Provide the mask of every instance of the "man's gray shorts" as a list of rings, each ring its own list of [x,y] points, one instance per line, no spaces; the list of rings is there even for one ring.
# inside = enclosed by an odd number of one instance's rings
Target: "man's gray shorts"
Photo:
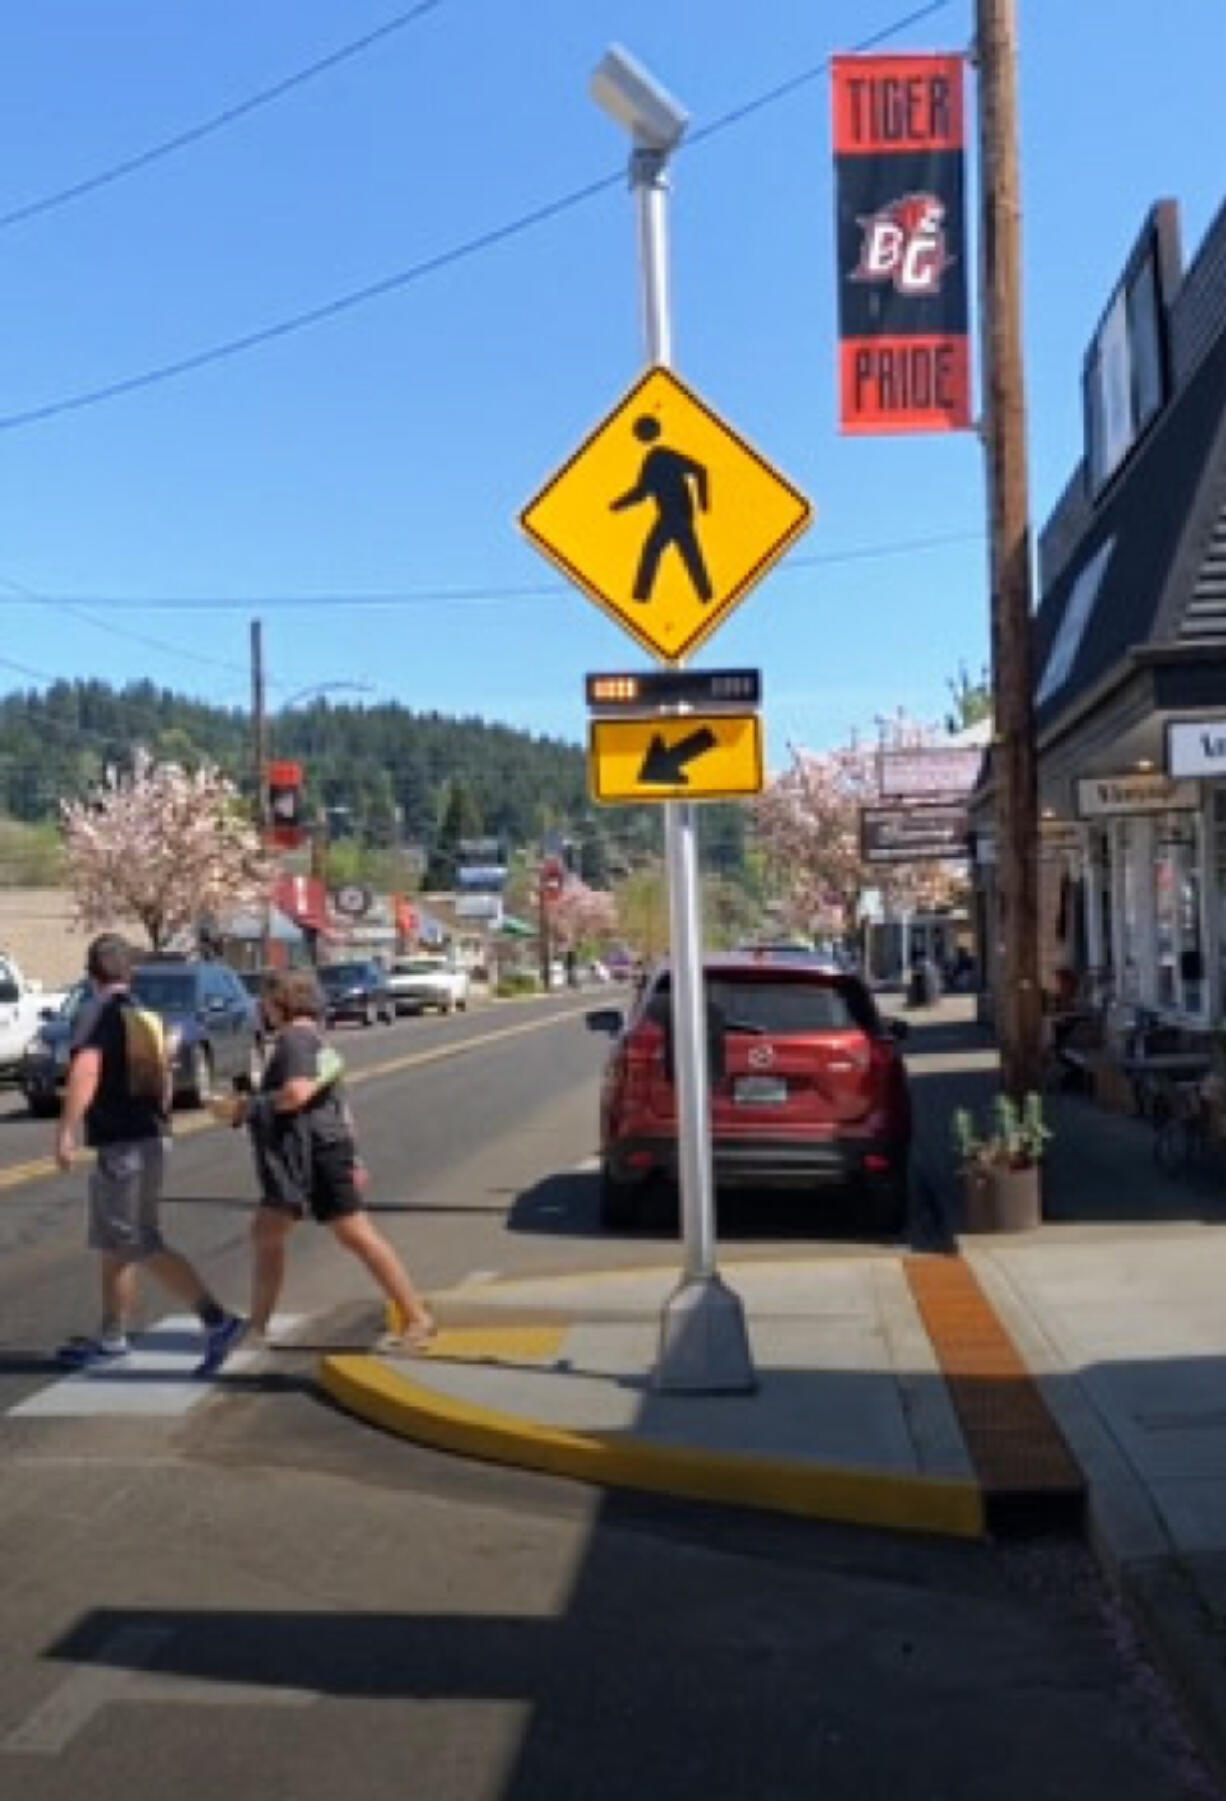
[[[134,1260],[142,1259],[163,1249],[158,1213],[163,1181],[165,1150],[160,1137],[100,1146],[96,1154],[96,1166],[89,1179],[89,1243],[91,1248]]]

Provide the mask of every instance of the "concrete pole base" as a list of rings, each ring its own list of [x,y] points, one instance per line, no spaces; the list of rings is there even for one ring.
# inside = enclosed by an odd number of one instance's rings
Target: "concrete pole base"
[[[708,1277],[684,1278],[666,1302],[661,1318],[658,1362],[652,1378],[652,1387],[661,1392],[703,1394],[751,1393],[757,1386],[741,1299],[714,1274]]]

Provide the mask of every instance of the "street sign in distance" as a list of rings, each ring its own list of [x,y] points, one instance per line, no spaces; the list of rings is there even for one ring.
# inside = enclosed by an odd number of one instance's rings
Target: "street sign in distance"
[[[541,864],[538,878],[541,896],[547,904],[556,903],[561,897],[565,882],[565,870],[561,861],[555,858],[550,858]]]
[[[640,712],[649,707],[685,705],[696,708],[708,706],[757,707],[761,702],[762,686],[760,671],[754,670],[729,670],[709,671],[663,669],[654,671],[619,674],[589,674],[585,679],[586,700],[590,708],[597,712],[614,712],[630,709]]]
[[[761,719],[757,713],[730,714],[714,712],[702,715],[595,718],[589,723],[589,781],[594,799],[605,804],[684,799],[696,801],[738,798],[759,793],[765,785]]]
[[[679,662],[694,652],[812,522],[810,501],[668,370],[657,366],[642,377],[522,512],[519,523],[532,542],[643,646],[664,662]]]

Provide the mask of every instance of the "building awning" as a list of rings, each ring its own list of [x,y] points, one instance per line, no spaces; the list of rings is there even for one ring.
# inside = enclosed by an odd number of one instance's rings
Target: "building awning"
[[[505,913],[495,935],[517,938],[528,938],[536,936],[536,929],[527,922]]]
[[[316,878],[298,875],[285,875],[277,878],[274,887],[274,902],[299,926],[315,932],[329,933],[333,925],[328,912],[326,889],[323,882]]]
[[[220,916],[216,929],[218,937],[252,942],[264,940],[266,936],[274,942],[299,945],[303,940],[303,932],[279,907],[272,905],[265,911],[259,908],[242,909]]]

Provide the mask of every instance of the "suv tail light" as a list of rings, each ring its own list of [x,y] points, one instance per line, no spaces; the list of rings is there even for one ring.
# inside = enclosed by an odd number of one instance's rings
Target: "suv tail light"
[[[654,1021],[642,1021],[628,1037],[623,1048],[625,1079],[625,1097],[627,1102],[644,1101],[649,1094],[653,1080],[661,1073],[664,1063],[666,1039],[663,1029]]]

